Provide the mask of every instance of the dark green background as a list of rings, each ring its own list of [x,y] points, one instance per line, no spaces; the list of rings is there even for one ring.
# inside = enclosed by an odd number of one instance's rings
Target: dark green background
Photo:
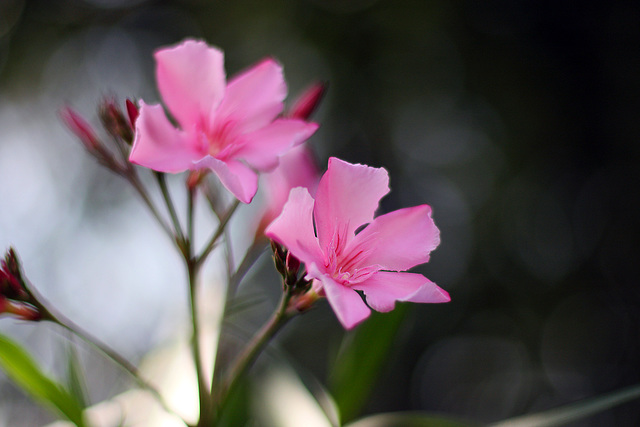
[[[283,63],[293,97],[314,80],[329,81],[329,93],[316,118],[323,126],[311,142],[322,166],[330,156],[389,169],[392,191],[382,204],[383,211],[424,203],[431,204],[443,241],[428,265],[417,268],[452,294],[451,304],[411,306],[365,413],[402,410],[427,410],[454,414],[478,421],[491,421],[547,408],[640,382],[639,290],[640,184],[640,3],[628,1],[598,2],[502,0],[472,1],[365,0],[247,1],[168,1],[102,2],[50,0],[32,1],[4,0],[0,7],[0,98],[5,106],[20,99],[37,99],[40,109],[26,120],[33,126],[46,119],[53,126],[56,108],[69,101],[90,118],[102,93],[156,100],[151,51],[193,36],[225,49],[229,75],[270,54]],[[298,364],[324,379],[343,332],[326,305],[301,318],[284,333],[282,343]],[[106,206],[123,202],[105,173],[96,178],[87,160],[88,187],[116,195],[102,196],[88,190],[81,215],[110,215]],[[640,420],[640,404],[628,404],[579,425],[636,425]],[[9,385],[1,385],[2,401],[20,401]],[[3,223],[2,244],[16,243],[12,228]],[[24,182],[15,174],[0,185],[14,188]],[[70,84],[93,69],[95,82]],[[28,264],[41,265],[46,257],[36,249]],[[49,141],[70,148],[71,136],[58,129],[63,142]],[[126,79],[132,63],[136,65],[135,83]],[[72,45],[75,57],[56,53]],[[3,210],[12,210],[11,199],[0,201]],[[9,136],[0,136],[0,145],[13,144]],[[20,419],[15,406],[10,419]]]

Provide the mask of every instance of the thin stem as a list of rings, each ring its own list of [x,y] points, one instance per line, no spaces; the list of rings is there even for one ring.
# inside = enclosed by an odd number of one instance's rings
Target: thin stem
[[[59,325],[70,332],[74,334],[95,348],[106,356],[128,373],[140,387],[151,393],[163,408],[166,412],[176,415],[174,411],[167,405],[160,393],[155,387],[141,377],[138,368],[131,363],[125,358],[107,345],[89,333],[81,328],[73,322],[59,313],[52,314],[56,311],[49,307],[45,307],[42,298],[38,296],[39,307],[43,314],[43,320],[48,320]]]
[[[175,239],[174,233],[159,213],[157,209],[149,197],[133,168],[131,168],[127,173],[123,175],[130,183],[140,196],[151,212],[165,233],[173,240]]]
[[[235,295],[239,284],[246,273],[260,256],[265,246],[261,241],[256,240],[247,251],[243,259],[235,272],[229,277],[226,295],[221,318],[221,323],[220,330],[229,312],[231,301]],[[216,351],[214,357],[214,368],[211,383],[211,389],[214,390],[219,380],[221,373],[221,369],[222,355],[220,351]],[[220,333],[218,345],[220,347],[220,341],[223,337]]]
[[[189,289],[191,317],[193,333],[191,341],[192,349],[197,376],[200,408],[200,419],[198,423],[199,426],[209,426],[211,423],[211,417],[210,392],[208,388],[208,382],[206,381],[201,352],[199,318],[199,312],[197,300],[197,280],[198,268],[192,259],[188,259],[187,264],[189,283]]]
[[[205,247],[205,248],[199,257],[196,259],[195,264],[199,267],[204,261],[215,246],[218,240],[222,235],[230,219],[239,205],[240,204],[239,200],[235,200],[234,202],[222,219],[221,219],[217,229]]]
[[[187,238],[192,246],[194,239],[194,209],[195,197],[194,199],[195,193],[195,188],[188,188],[187,211]]]
[[[163,173],[155,172],[154,173],[159,186],[164,200],[170,215],[175,231],[177,237],[182,244],[185,240],[183,232],[172,200],[167,187],[165,176]]]
[[[268,321],[254,336],[236,360],[234,365],[230,368],[227,375],[217,391],[214,395],[214,404],[217,403],[217,417],[219,420],[221,414],[228,399],[240,380],[246,372],[253,364],[261,352],[269,342],[296,312],[288,310],[288,303],[292,296],[291,288],[287,287],[276,310]]]

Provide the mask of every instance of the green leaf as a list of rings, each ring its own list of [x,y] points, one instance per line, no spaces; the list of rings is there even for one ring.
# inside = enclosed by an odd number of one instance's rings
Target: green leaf
[[[398,305],[392,312],[386,313],[373,312],[371,316],[354,331],[347,334],[336,360],[329,380],[331,393],[339,409],[342,421],[349,421],[357,416],[366,402],[378,378],[381,369],[388,357],[395,337],[407,310],[408,305]]]
[[[67,349],[68,360],[67,377],[66,381],[69,392],[83,408],[87,407],[89,402],[85,376],[79,358],[77,349],[71,340],[68,344],[68,351]]]
[[[640,398],[640,385],[635,385],[618,391],[574,403],[550,410],[514,418],[508,419],[492,425],[494,427],[548,427],[564,425],[601,412],[621,404]]]
[[[249,423],[251,411],[251,382],[246,377],[240,380],[240,381],[230,395],[222,412],[222,415],[216,425],[222,427],[233,427],[244,426]]]
[[[345,425],[344,427],[468,427],[477,425],[477,424],[466,422],[443,416],[425,413],[405,412],[403,413],[392,413],[378,414],[366,417],[354,422]]]
[[[72,395],[44,374],[37,364],[23,348],[5,335],[0,334],[0,366],[14,382],[35,399],[51,406],[79,427],[85,426],[82,412],[83,408]]]

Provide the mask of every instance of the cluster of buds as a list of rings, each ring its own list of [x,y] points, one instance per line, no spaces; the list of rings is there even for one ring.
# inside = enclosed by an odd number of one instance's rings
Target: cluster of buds
[[[132,101],[126,100],[126,116],[113,99],[105,98],[98,108],[99,117],[105,130],[111,138],[117,154],[100,139],[89,123],[70,107],[63,108],[60,113],[62,119],[70,130],[77,136],[90,155],[94,157],[97,161],[116,173],[125,174],[131,169],[128,160],[129,151],[134,138],[135,121],[139,113],[138,109]]]
[[[300,261],[282,246],[271,240],[271,246],[273,253],[274,262],[276,269],[281,275],[283,279],[283,285],[286,290],[290,290],[293,295],[306,293],[311,288],[311,282],[306,280],[304,270],[300,273]]]
[[[0,261],[0,314],[6,313],[22,320],[35,321],[42,320],[44,316],[45,311],[26,286],[18,258],[12,247],[7,252],[4,259]]]

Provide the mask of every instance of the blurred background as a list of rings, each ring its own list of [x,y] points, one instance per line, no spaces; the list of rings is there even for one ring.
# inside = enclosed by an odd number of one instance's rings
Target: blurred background
[[[310,142],[323,170],[329,156],[389,169],[392,192],[382,201],[382,212],[423,203],[431,204],[443,240],[427,265],[416,268],[451,293],[450,304],[401,306],[402,323],[371,320],[393,336],[391,344],[379,349],[384,361],[379,376],[371,378],[371,393],[360,414],[406,410],[444,413],[484,423],[553,407],[640,383],[640,289],[638,285],[640,218],[640,2],[582,2],[506,0],[239,0],[235,1],[175,0],[1,0],[0,15],[0,245],[15,245],[30,279],[56,307],[134,361],[187,330],[185,278],[179,256],[131,190],[120,179],[99,167],[58,119],[59,107],[70,104],[97,126],[96,106],[106,96],[157,101],[152,51],[188,37],[202,39],[225,50],[228,76],[269,55],[283,63],[291,99],[316,80],[329,81],[329,92],[315,119],[323,125]],[[340,364],[341,350],[355,340],[353,333],[345,334],[326,303],[288,325],[279,338],[280,354],[304,372],[331,388],[333,367]],[[24,343],[51,372],[64,371],[70,339],[56,328],[1,319],[0,330]],[[54,419],[49,412],[34,405],[0,373],[0,425],[40,426]],[[92,402],[97,403],[129,388],[130,381],[99,355],[81,345]],[[279,285],[267,256],[243,286],[244,295],[268,295],[237,323],[250,332],[275,305]],[[640,424],[640,403],[635,401],[578,424],[631,426]],[[251,233],[236,224],[237,253]],[[216,273],[214,269],[206,277],[215,291]],[[178,178],[171,181],[177,195],[182,188]],[[251,206],[239,218],[251,220]]]

